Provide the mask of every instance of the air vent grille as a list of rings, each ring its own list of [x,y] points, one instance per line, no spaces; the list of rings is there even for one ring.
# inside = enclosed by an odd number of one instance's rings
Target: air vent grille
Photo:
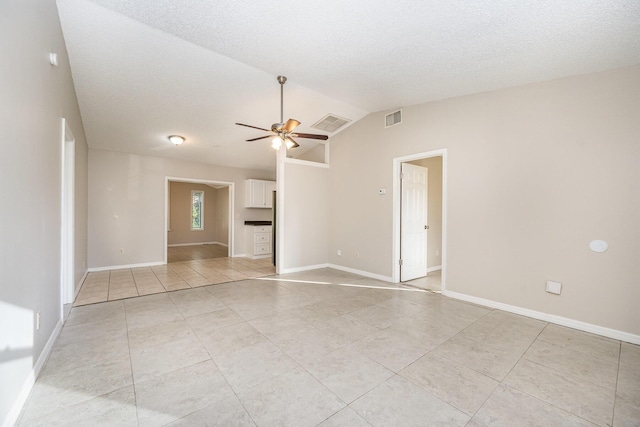
[[[334,132],[336,131],[351,121],[352,120],[347,119],[331,114],[327,114],[327,115],[310,127],[324,131],[329,132]]]
[[[386,115],[385,118],[385,128],[391,127],[401,123],[402,121],[402,110],[398,110],[396,111]]]

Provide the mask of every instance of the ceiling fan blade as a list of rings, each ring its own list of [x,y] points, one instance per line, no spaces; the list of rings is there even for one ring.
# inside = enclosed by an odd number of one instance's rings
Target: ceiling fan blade
[[[298,143],[289,136],[287,136],[286,139],[287,140],[291,141],[293,144],[293,146],[289,148],[296,148],[300,146]]]
[[[270,130],[254,126],[241,123],[234,123],[237,125],[243,126],[255,129],[264,131],[269,132]]]
[[[289,119],[284,125],[282,129],[283,131],[287,133],[292,132],[295,128],[301,124],[300,122],[294,119]]]
[[[259,137],[246,140],[248,142],[250,142],[264,139],[274,136],[272,135],[268,135],[260,137]]]
[[[292,133],[291,135],[296,137],[312,139],[323,140],[327,140],[329,136],[325,135],[318,134],[298,133]]]

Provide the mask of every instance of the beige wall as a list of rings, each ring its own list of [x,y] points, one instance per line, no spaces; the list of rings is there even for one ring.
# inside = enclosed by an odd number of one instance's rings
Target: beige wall
[[[427,223],[429,227],[427,234],[427,268],[430,269],[440,267],[442,263],[442,162],[442,157],[439,156],[407,162],[428,168],[427,215]]]
[[[12,425],[25,395],[22,391],[29,391],[30,377],[44,359],[43,350],[61,321],[61,307],[60,258],[62,117],[66,118],[75,138],[75,282],[79,283],[85,271],[83,263],[86,259],[87,237],[87,147],[55,1],[51,0],[6,0],[0,7],[0,125],[3,133],[2,154],[0,158],[0,219],[0,236],[0,270],[3,274],[0,289],[0,403],[0,420]],[[57,52],[59,64],[57,68],[50,66],[48,58],[50,52]],[[37,312],[41,312],[41,329],[35,332],[34,321]]]
[[[297,159],[302,160],[321,163],[325,163],[325,144],[321,143],[317,143],[317,145],[299,156],[296,156]]]
[[[284,207],[279,212],[284,215],[284,260],[284,270],[312,266],[327,263],[328,239],[328,212],[329,208],[328,199],[328,168],[289,163],[284,163]]]
[[[219,221],[217,205],[218,199],[217,190],[210,186],[202,184],[179,182],[170,182],[170,216],[168,238],[168,244],[173,245],[177,244],[206,243],[218,242],[217,232],[218,228],[217,222]],[[204,230],[191,230],[191,217],[192,213],[191,197],[192,191],[204,191]],[[228,211],[223,214],[228,217]]]
[[[89,149],[89,226],[88,239],[89,267],[93,268],[163,262],[166,227],[165,220],[165,193],[166,177],[208,181],[234,182],[235,191],[234,201],[235,213],[233,221],[235,229],[234,255],[244,254],[244,240],[243,229],[245,220],[271,220],[271,209],[245,209],[245,179],[273,180],[275,176],[273,172],[224,167],[172,159],[144,156],[101,150]],[[120,248],[124,249],[124,254],[119,253]]]
[[[215,231],[215,242],[225,245],[228,245],[229,238],[228,234],[229,230],[229,187],[224,187],[215,190],[214,195],[216,199],[215,204],[215,219],[214,223]],[[271,215],[271,210],[267,210],[270,217]]]
[[[640,299],[640,264],[636,261],[640,252],[640,139],[640,66],[606,72],[563,79],[403,108],[403,124],[383,129],[383,112],[372,114],[332,138],[330,180],[330,262],[387,276],[392,274],[392,197],[377,197],[377,188],[392,188],[393,158],[447,148],[447,290],[640,335],[640,314],[635,306]],[[589,251],[589,241],[601,238],[610,244],[608,252],[599,254]],[[561,297],[544,292],[546,279],[564,283]],[[359,250],[362,257],[335,257],[336,248]]]

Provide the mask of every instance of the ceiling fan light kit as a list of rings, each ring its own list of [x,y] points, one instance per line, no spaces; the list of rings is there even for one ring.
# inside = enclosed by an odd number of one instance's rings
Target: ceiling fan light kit
[[[272,140],[271,146],[276,150],[281,148],[283,141],[287,149],[299,147],[299,145],[292,137],[321,140],[327,140],[329,136],[318,134],[294,133],[293,131],[302,123],[297,120],[289,118],[285,123],[283,116],[283,87],[287,80],[286,76],[278,76],[277,80],[280,85],[280,121],[271,125],[271,130],[254,126],[241,123],[235,123],[238,125],[273,133],[275,136]],[[265,139],[273,135],[266,135],[266,136],[249,139],[245,141],[250,142]]]

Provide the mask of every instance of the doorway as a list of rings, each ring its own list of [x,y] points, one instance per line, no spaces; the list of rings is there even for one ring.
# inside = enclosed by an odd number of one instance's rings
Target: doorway
[[[446,243],[446,149],[394,158],[393,243],[393,282],[401,282],[438,292],[443,291],[445,286]],[[404,168],[404,180],[401,174]]]
[[[166,177],[165,196],[165,220],[166,228],[164,234],[164,263],[223,257],[232,257],[234,244],[234,182],[188,179],[184,178]]]

